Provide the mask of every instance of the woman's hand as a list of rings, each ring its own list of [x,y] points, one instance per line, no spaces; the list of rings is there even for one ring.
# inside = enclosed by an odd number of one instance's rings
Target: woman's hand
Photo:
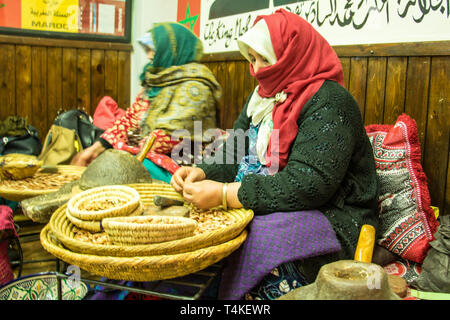
[[[203,180],[198,182],[185,182],[183,190],[183,197],[190,203],[192,203],[196,206],[201,209],[208,209],[222,205],[222,191],[223,183],[217,182],[210,180]]]
[[[91,146],[78,153],[71,161],[71,165],[82,166],[88,166],[98,155],[102,153],[105,149],[100,142],[97,141]]]
[[[207,177],[205,173],[202,169],[195,167],[191,167],[185,166],[178,169],[173,175],[171,179],[171,184],[177,192],[182,193],[186,183],[190,183],[203,180]]]
[[[183,197],[189,202],[201,209],[208,209],[223,205],[223,189],[224,185],[223,183],[210,180],[204,180],[199,182],[185,183],[183,191]],[[242,204],[238,198],[238,191],[241,185],[241,182],[228,183],[228,190],[226,196],[227,208],[242,208]]]

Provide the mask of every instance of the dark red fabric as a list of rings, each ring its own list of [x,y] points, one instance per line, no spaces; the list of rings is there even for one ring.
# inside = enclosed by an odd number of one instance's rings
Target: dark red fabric
[[[17,233],[14,226],[12,209],[8,206],[0,205],[0,262],[0,285],[5,284],[14,279],[14,275],[12,270],[10,264],[7,252],[8,250],[8,243],[7,239],[13,236],[18,237]]]
[[[13,280],[14,278],[14,274],[10,264],[9,259],[7,254],[8,248],[8,241],[2,241],[4,242],[0,242],[0,286],[5,284]]]
[[[119,108],[115,100],[108,96],[104,96],[100,101],[97,106],[93,116],[93,124],[101,129],[105,130],[111,127],[117,119],[121,118],[125,114],[125,110]]]
[[[274,97],[276,93],[283,91],[287,94],[287,99],[283,102],[277,104],[273,110],[273,130],[279,130],[279,145],[276,144],[276,140],[272,141],[274,136],[271,137],[267,154],[267,160],[272,167],[277,160],[276,153],[279,157],[279,169],[283,168],[287,162],[290,146],[297,134],[298,128],[297,121],[303,107],[319,89],[325,80],[333,80],[343,85],[343,71],[338,57],[327,41],[306,21],[300,17],[283,9],[279,9],[274,14],[257,16],[255,23],[262,19],[266,20],[277,61],[273,66],[261,68],[256,75],[250,63],[250,72],[257,80],[260,86],[258,93],[263,97]]]
[[[1,231],[11,231],[7,234],[11,234],[15,237],[18,237],[17,233],[14,226],[13,213],[12,209],[8,206],[4,205],[0,205],[0,229],[0,234],[4,234]],[[0,238],[0,241],[5,239]]]

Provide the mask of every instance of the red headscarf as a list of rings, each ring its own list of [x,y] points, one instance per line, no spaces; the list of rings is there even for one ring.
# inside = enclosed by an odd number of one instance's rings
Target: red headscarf
[[[287,162],[290,147],[298,132],[297,120],[303,107],[319,89],[325,80],[333,80],[343,85],[343,71],[337,55],[326,40],[306,21],[300,17],[283,9],[279,9],[274,14],[258,16],[255,20],[255,25],[259,20],[264,19],[268,27],[273,47],[277,60],[276,64],[260,69],[256,75],[250,63],[250,72],[257,80],[259,84],[258,94],[262,97],[273,97],[278,93],[282,91],[287,94],[287,100],[276,104],[272,111],[273,129],[278,130],[279,138],[279,145],[273,141],[272,134],[267,153],[267,166],[276,166],[277,157],[274,155],[278,153],[279,160],[278,169],[284,168]]]

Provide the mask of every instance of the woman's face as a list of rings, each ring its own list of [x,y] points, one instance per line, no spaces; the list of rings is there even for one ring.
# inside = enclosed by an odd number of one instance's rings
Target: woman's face
[[[154,54],[155,56],[155,51],[150,48],[149,47],[146,51],[147,57],[150,61],[151,62],[153,62]]]
[[[252,64],[254,72],[257,73],[260,68],[266,67],[271,65],[266,58],[265,58],[259,54],[254,50],[250,47],[249,46],[248,51],[250,59],[250,63]]]

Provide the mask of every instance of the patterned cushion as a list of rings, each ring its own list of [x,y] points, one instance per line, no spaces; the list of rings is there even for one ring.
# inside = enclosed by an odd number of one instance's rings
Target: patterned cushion
[[[421,264],[429,248],[429,242],[433,240],[433,235],[436,231],[438,223],[430,204],[430,199],[426,176],[421,165],[421,153],[415,120],[403,113],[397,120],[395,125],[370,125],[365,127],[373,147],[379,186],[379,213],[380,223],[377,235],[377,243],[404,259],[410,260]]]

